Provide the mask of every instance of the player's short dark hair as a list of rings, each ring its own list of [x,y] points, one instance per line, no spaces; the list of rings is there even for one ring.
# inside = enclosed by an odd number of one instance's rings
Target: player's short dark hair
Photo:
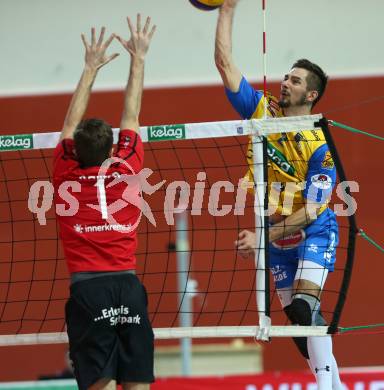
[[[306,80],[308,86],[308,90],[316,90],[318,93],[318,97],[313,101],[312,108],[320,100],[326,88],[328,77],[325,73],[317,64],[313,63],[307,59],[299,59],[293,64],[291,69],[294,68],[301,68],[306,70],[309,72]]]
[[[111,126],[101,119],[92,118],[83,120],[78,125],[74,134],[74,142],[77,158],[82,168],[94,166],[100,166],[110,155],[110,151],[113,145],[113,134]]]

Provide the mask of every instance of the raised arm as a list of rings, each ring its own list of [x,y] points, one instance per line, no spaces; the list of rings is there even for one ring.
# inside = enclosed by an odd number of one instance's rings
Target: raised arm
[[[125,91],[124,106],[120,125],[120,129],[130,129],[137,132],[139,128],[139,117],[141,106],[141,101],[143,88],[145,56],[149,48],[151,40],[156,28],[154,24],[151,28],[151,21],[150,17],[147,17],[143,30],[141,26],[141,15],[138,13],[137,18],[136,29],[133,25],[131,19],[127,17],[128,24],[131,36],[129,40],[127,41],[116,35],[116,37],[125,49],[130,53],[131,59],[128,82]]]
[[[238,92],[242,77],[242,75],[238,68],[234,64],[232,56],[232,31],[235,8],[239,0],[226,0],[223,5],[219,9],[219,15],[216,28],[215,47],[215,62],[224,84],[226,88],[233,92]]]
[[[114,37],[112,34],[104,43],[105,27],[102,27],[100,35],[96,43],[96,37],[95,28],[91,28],[91,44],[88,43],[83,33],[81,37],[85,47],[85,66],[78,84],[72,97],[71,102],[66,115],[60,139],[61,140],[65,138],[72,138],[75,130],[77,126],[82,119],[86,111],[93,83],[100,68],[108,63],[119,55],[118,52],[107,57],[106,51]]]

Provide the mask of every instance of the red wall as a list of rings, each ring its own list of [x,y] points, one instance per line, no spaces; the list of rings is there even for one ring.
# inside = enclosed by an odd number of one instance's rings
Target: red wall
[[[367,233],[380,242],[382,236],[381,195],[384,189],[382,177],[382,156],[383,142],[367,137],[353,134],[337,128],[333,128],[333,134],[349,180],[356,180],[360,186],[360,192],[355,195],[358,203],[357,222]],[[227,102],[222,87],[218,86],[196,87],[146,90],[143,99],[141,121],[142,125],[230,120],[238,117]],[[332,80],[323,101],[317,109],[329,118],[369,132],[384,135],[379,126],[383,97],[379,96],[384,87],[384,78]],[[351,286],[340,326],[380,323],[384,322],[381,285],[384,266],[383,254],[359,238]],[[45,131],[59,131],[70,99],[69,95],[44,96],[0,98],[1,134],[26,133]],[[0,380],[33,379],[39,374],[54,372],[63,367],[64,345],[34,347],[0,348]],[[383,365],[384,334],[364,336],[336,336],[334,344],[335,354],[341,366]],[[264,360],[266,370],[288,370],[306,367],[290,340],[275,339],[265,347]],[[93,95],[87,115],[101,117],[108,121],[116,128],[119,123],[122,101],[122,92],[100,92]],[[271,85],[271,91],[277,93],[279,85]]]

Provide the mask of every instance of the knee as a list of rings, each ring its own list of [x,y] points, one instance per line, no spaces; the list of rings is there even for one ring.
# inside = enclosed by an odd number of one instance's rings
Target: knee
[[[304,326],[318,325],[319,320],[323,317],[317,318],[319,315],[320,304],[319,300],[315,297],[307,294],[295,294],[291,303],[291,304],[284,308],[286,314],[293,324]]]
[[[292,300],[291,304],[284,308],[287,316],[294,325],[311,326],[312,322],[311,308],[306,300],[300,298],[296,298]]]

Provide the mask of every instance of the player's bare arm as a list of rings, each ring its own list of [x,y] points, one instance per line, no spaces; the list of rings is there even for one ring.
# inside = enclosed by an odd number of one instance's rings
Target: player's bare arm
[[[269,241],[272,242],[281,239],[290,235],[307,226],[313,222],[317,218],[316,209],[309,207],[302,207],[293,213],[283,220],[270,226],[269,231]],[[320,205],[316,205],[316,208],[320,207]]]
[[[215,62],[224,84],[227,88],[233,92],[238,92],[242,77],[241,73],[234,63],[232,55],[232,39],[233,19],[235,11],[235,8],[239,0],[226,0],[224,4],[219,9],[219,15],[216,29],[215,46]]]
[[[269,241],[272,242],[288,236],[307,226],[315,220],[317,216],[315,208],[311,209],[310,207],[303,207],[301,208],[279,222],[275,223],[269,227]],[[239,233],[238,238],[235,242],[236,247],[242,257],[246,258],[253,254],[256,247],[256,234],[248,230],[244,230]],[[315,205],[317,209],[321,205]]]
[[[240,255],[244,258],[247,258],[251,256],[254,256],[254,252],[256,247],[256,233],[248,230],[243,230],[239,233],[238,238],[235,242],[235,246]]]
[[[124,107],[120,125],[120,129],[130,129],[136,131],[139,129],[139,117],[141,106],[141,102],[143,87],[145,57],[147,53],[156,28],[155,24],[151,26],[151,18],[147,17],[144,27],[141,26],[141,16],[139,13],[137,16],[136,28],[132,23],[131,19],[127,17],[128,26],[131,34],[129,40],[125,40],[120,36],[116,35],[116,37],[125,49],[129,52],[131,59],[129,77],[125,92]]]
[[[77,126],[82,119],[87,108],[92,86],[96,78],[99,69],[111,61],[119,55],[118,52],[108,56],[106,52],[114,37],[112,34],[104,43],[105,27],[102,28],[98,39],[96,41],[96,34],[94,26],[91,30],[91,43],[89,43],[83,33],[81,36],[85,49],[85,65],[81,77],[74,93],[66,116],[61,134],[60,140],[67,138],[72,138],[75,130]]]

